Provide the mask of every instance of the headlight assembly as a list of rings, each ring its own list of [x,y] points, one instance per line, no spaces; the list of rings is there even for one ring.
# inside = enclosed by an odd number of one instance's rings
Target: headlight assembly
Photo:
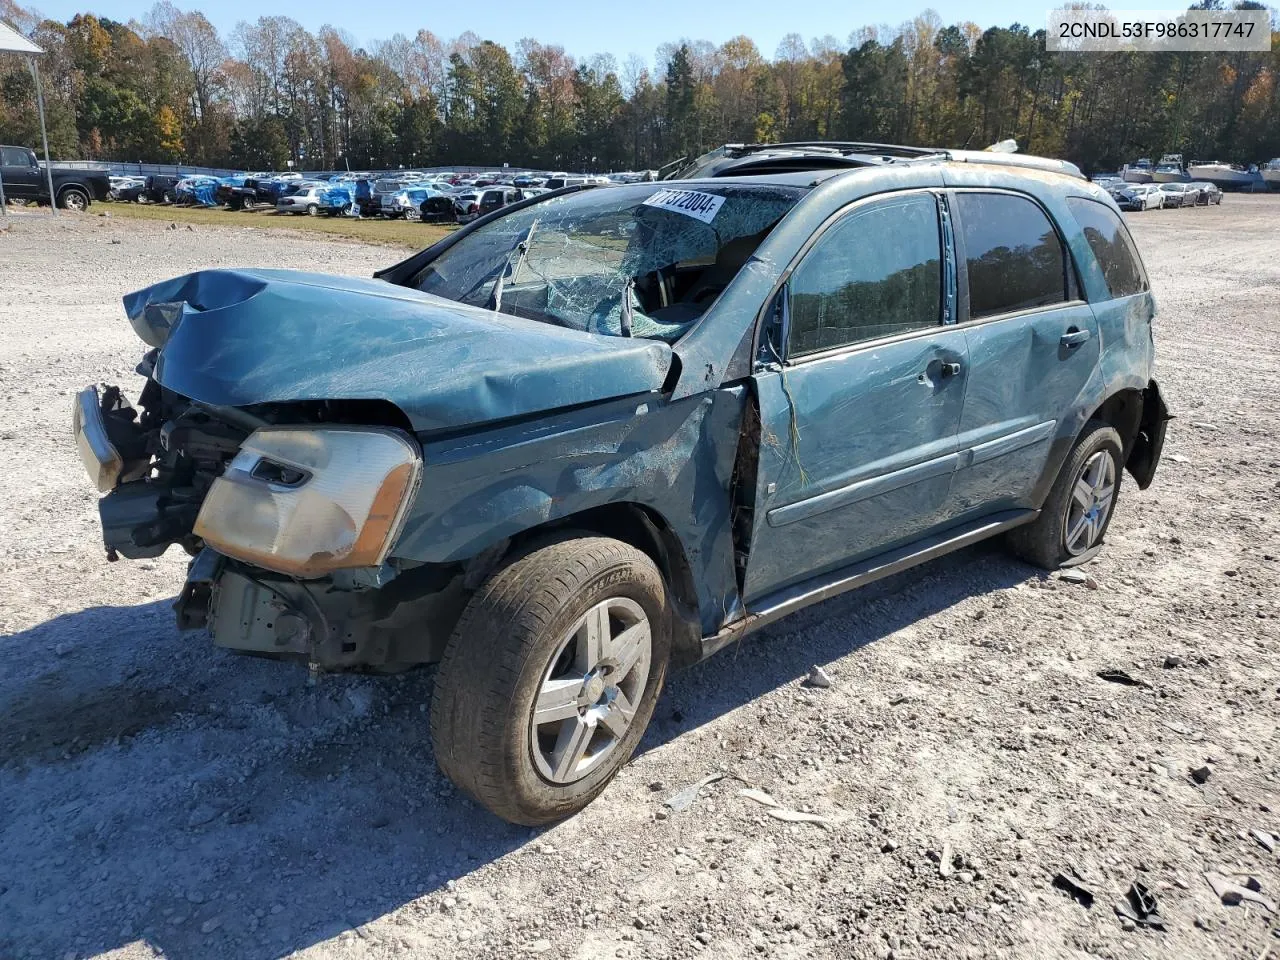
[[[421,476],[421,459],[418,447],[405,434],[381,428],[336,427],[265,427],[254,432],[207,493],[193,531],[218,552],[278,572],[301,577],[318,577],[337,569],[380,566],[398,535]]]
[[[111,491],[119,481],[124,465],[123,458],[111,442],[104,425],[97,388],[91,385],[78,393],[73,406],[73,433],[83,465],[99,491],[105,493]]]

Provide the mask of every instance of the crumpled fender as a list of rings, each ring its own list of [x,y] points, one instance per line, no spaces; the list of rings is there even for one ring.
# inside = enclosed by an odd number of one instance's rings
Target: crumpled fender
[[[663,342],[589,334],[475,308],[381,281],[290,271],[258,269],[202,271],[166,281],[124,297],[125,309],[138,335],[160,350],[153,376],[162,386],[201,403],[239,407],[271,402],[370,399],[387,400],[403,412],[417,432],[443,431],[661,389],[672,361],[672,349]]]

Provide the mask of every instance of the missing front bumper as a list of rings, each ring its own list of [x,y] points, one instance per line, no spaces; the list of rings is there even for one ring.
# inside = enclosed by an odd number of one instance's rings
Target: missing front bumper
[[[469,595],[460,572],[449,568],[422,567],[403,573],[378,587],[347,577],[300,581],[276,575],[227,559],[207,547],[191,562],[187,582],[174,606],[179,630],[208,629],[216,645],[237,651],[303,659],[326,669],[365,667],[388,669],[437,661]]]

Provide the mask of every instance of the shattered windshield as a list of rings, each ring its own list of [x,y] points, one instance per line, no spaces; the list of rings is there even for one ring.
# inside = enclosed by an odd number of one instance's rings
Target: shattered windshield
[[[666,187],[650,184],[597,188],[537,203],[478,228],[435,258],[412,282],[417,289],[456,301],[592,333],[658,338],[673,342],[698,320],[782,217],[793,207],[805,190],[797,187],[733,183]]]

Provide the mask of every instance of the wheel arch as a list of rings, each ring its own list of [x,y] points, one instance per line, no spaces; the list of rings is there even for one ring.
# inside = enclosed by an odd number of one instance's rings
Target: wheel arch
[[[85,204],[87,208],[93,201],[93,193],[89,186],[79,182],[73,181],[66,183],[60,184],[57,188],[54,200],[54,205],[60,205],[65,195],[71,191],[77,192],[83,195],[85,199]]]
[[[1144,401],[1143,391],[1135,387],[1125,387],[1112,393],[1097,407],[1090,413],[1086,420],[1099,420],[1115,428],[1122,440],[1125,458],[1128,458],[1134,447],[1142,420]]]
[[[652,507],[633,501],[620,501],[592,507],[529,528],[512,537],[501,555],[490,560],[494,569],[525,551],[562,538],[570,531],[583,532],[614,538],[636,548],[651,558],[662,575],[669,591],[672,635],[672,660],[674,666],[687,665],[699,659],[702,632],[698,612],[698,598],[693,569],[681,538],[666,518]]]
[[[1142,387],[1131,379],[1114,388],[1074,421],[1079,426],[1073,431],[1060,434],[1055,440],[1031,499],[1036,508],[1041,507],[1067,457],[1091,421],[1098,420],[1114,428],[1120,435],[1123,446],[1124,465],[1142,490],[1149,486],[1159,458],[1164,436],[1164,423],[1169,417],[1155,381],[1149,381]]]

